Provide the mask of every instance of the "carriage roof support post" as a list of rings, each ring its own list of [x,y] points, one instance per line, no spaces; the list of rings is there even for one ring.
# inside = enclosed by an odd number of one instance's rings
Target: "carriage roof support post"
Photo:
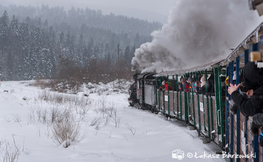
[[[231,116],[230,124],[231,123],[231,131],[230,142],[231,140],[230,149],[230,154],[233,155],[234,151],[234,116],[231,112],[230,116]],[[234,63],[233,61],[229,63],[229,69],[228,73],[229,79],[229,85],[233,83],[233,75]],[[229,95],[228,94],[228,98],[229,102],[231,100],[231,96]],[[231,162],[234,160],[232,159],[230,159]],[[228,112],[229,114],[229,111]]]
[[[163,105],[161,105],[161,96],[163,93],[163,91],[159,91],[159,110],[161,113],[161,109]],[[160,85],[162,88],[162,77],[160,77]]]
[[[248,144],[247,146],[248,142],[247,133],[248,128],[247,130],[247,124],[248,118],[246,115],[245,120],[245,129],[244,134],[246,146],[246,154],[248,154]],[[249,59],[249,50],[244,50],[244,63],[247,64]],[[247,157],[246,159],[246,162],[248,161]]]
[[[197,97],[197,101],[198,105],[197,103],[198,107],[198,120],[199,126],[199,130],[201,130],[201,124],[200,111],[200,106],[199,95],[200,94],[196,93]],[[196,73],[195,71],[196,79],[198,76],[197,71]]]
[[[175,112],[174,99],[174,75],[172,75],[172,83],[173,95],[173,114],[176,114],[174,112]]]
[[[252,142],[254,146],[254,152],[256,157],[254,158],[254,162],[258,162],[259,160],[259,152],[258,139],[258,135],[254,135],[253,142]],[[259,51],[259,48],[258,43],[254,43],[256,44],[252,44],[252,51]]]
[[[155,109],[157,105],[157,100],[158,90],[158,86],[157,88],[158,84],[157,81],[158,83],[158,77],[155,77]]]
[[[211,133],[210,126],[210,117],[209,113],[210,115],[209,101],[208,90],[208,86],[206,86],[206,103],[207,107],[206,105],[207,109],[207,120],[208,132],[208,136],[210,140],[211,138],[211,134],[210,131]],[[205,76],[207,85],[208,84],[207,81],[207,70],[205,70]]]
[[[204,131],[206,131],[206,123],[205,120],[206,122],[205,110],[205,106],[204,102],[205,104],[204,98],[205,94],[203,92],[202,97],[203,108],[203,112],[204,126]],[[204,72],[206,73],[203,72],[205,76],[205,83],[207,84],[207,71]],[[205,91],[207,95],[207,86],[206,87],[206,90]]]
[[[183,119],[183,114],[182,113],[183,106],[182,106],[182,94],[185,91],[182,89],[183,86],[181,87],[181,90],[179,96],[180,105],[179,105],[180,109],[179,109],[179,113],[180,113],[180,119]],[[183,85],[181,84],[181,85]]]
[[[187,97],[188,94],[185,90],[184,93],[184,111],[185,109],[184,114],[185,112],[184,118],[187,124],[188,122],[188,110]],[[186,74],[185,73],[184,78],[186,78]]]
[[[165,115],[165,87],[163,88],[164,90],[162,91],[163,95],[163,112]],[[164,77],[163,80],[164,82]]]
[[[225,145],[224,128],[223,110],[222,101],[222,97],[221,80],[220,76],[221,72],[221,68],[218,64],[218,66],[213,68],[214,76],[215,94],[216,110],[215,108],[217,120],[216,126],[217,124],[217,134],[220,135],[221,135],[221,146],[223,149]],[[212,115],[212,112],[211,113]]]
[[[237,115],[237,119],[236,124],[237,122],[237,132],[236,130],[237,134],[237,154],[240,155],[240,112],[241,111],[237,110],[237,114],[235,115]],[[240,58],[238,55],[236,58],[236,85],[240,84],[239,83],[239,72]],[[236,162],[238,162],[241,160],[238,158],[237,157]]]
[[[194,99],[194,92],[193,88],[194,84],[192,84],[192,103],[193,113],[192,111],[193,118],[192,118],[194,121],[194,126],[196,126],[195,114],[195,110]],[[193,74],[191,71],[191,78],[193,78]],[[197,84],[195,87],[195,92],[197,88]],[[195,79],[195,81],[196,81],[196,80]]]
[[[176,95],[177,99],[177,103],[176,101],[177,105],[177,118],[179,118],[179,105],[178,100],[179,102],[178,97],[179,99],[178,94],[179,94],[178,87],[178,76],[176,73],[176,89],[177,97]]]
[[[189,91],[187,93],[187,102],[188,116],[188,121],[190,119],[190,115],[192,118],[192,112],[193,114],[191,107],[191,102],[192,98],[190,96],[191,93],[193,88],[191,84],[192,82],[192,78],[189,72],[188,74],[187,74],[190,79],[188,80],[190,80],[189,87]]]
[[[224,128],[225,122],[224,117],[223,102],[222,92],[221,81],[220,74],[221,76],[221,68],[222,67],[218,66],[218,81],[219,85],[218,83],[219,101],[219,110],[221,111],[219,111],[221,115],[220,118],[221,132],[222,146],[224,145],[225,141],[225,132]]]
[[[214,125],[213,112],[213,101],[211,96],[210,99],[210,106],[211,110],[209,115],[211,116],[211,130],[214,130]],[[212,134],[212,139],[214,142],[214,137]]]
[[[167,77],[167,90],[168,104],[168,115],[170,115],[170,97],[169,86],[168,82],[169,84],[168,79],[169,81],[169,74]]]
[[[227,122],[225,122],[225,129],[226,135],[225,140],[226,138],[225,142],[225,146],[227,146],[228,144],[228,147],[226,147],[226,152],[228,153],[229,151],[229,144],[230,146],[229,141],[229,123]],[[226,98],[226,102],[225,100],[226,105],[225,112],[225,121],[230,121],[228,120],[229,118],[229,103],[227,97]],[[229,65],[227,65],[226,70],[226,76],[228,76],[229,72]],[[230,97],[229,96],[227,92],[228,87],[226,85],[226,96]]]

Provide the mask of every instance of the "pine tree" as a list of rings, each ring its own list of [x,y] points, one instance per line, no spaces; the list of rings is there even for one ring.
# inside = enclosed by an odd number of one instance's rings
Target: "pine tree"
[[[7,11],[4,11],[4,12],[1,18],[0,19],[0,30],[1,28],[0,33],[0,50],[2,50],[2,52],[6,51],[8,47],[9,42],[8,38],[9,32],[9,19]]]

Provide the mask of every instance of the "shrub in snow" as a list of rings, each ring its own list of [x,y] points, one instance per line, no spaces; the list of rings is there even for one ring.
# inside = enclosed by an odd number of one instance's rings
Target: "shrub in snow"
[[[133,135],[137,134],[136,133],[136,129],[128,124],[127,123],[125,124],[128,130],[130,130],[130,131],[132,134]]]
[[[102,118],[100,117],[97,117],[93,118],[93,119],[90,124],[90,126],[95,126],[96,125],[97,126],[101,124],[102,120]]]
[[[13,141],[14,143],[13,145],[8,142],[4,140],[2,141],[0,141],[0,161],[3,162],[17,162],[19,158],[20,152],[19,148],[16,145],[15,140]]]
[[[58,144],[58,145],[62,145],[63,143],[63,147],[68,148],[66,147],[70,146],[71,142],[79,141],[80,133],[80,124],[73,120],[75,119],[73,117],[69,112],[64,114],[64,118],[62,118],[62,120],[53,124],[52,129],[52,135],[54,142]]]
[[[110,119],[114,122],[114,126],[117,127],[121,126],[120,125],[120,120],[122,120],[118,117],[117,110],[118,109],[111,107],[113,108],[109,108],[107,112],[109,117],[110,117]]]
[[[81,114],[76,114],[74,109],[68,109],[56,107],[49,107],[48,109],[42,108],[35,109],[31,109],[31,113],[27,116],[29,124],[30,123],[35,123],[37,122],[51,126],[51,136],[54,142],[58,145],[64,145],[62,146],[66,148],[72,143],[70,142],[75,142],[79,141],[84,138],[85,134],[85,132],[81,137],[80,134],[80,128],[81,128],[79,123],[84,120],[84,117],[86,113],[86,110],[82,110]]]
[[[90,104],[90,101],[88,97],[80,97],[76,95],[63,94],[53,93],[46,91],[41,92],[43,93],[39,93],[38,98],[38,99],[43,100],[49,102],[60,104],[71,104],[73,106],[84,107]]]
[[[39,86],[43,89],[45,88],[49,88],[53,91],[56,91],[66,93],[76,94],[80,92],[89,93],[99,93],[99,95],[103,94],[104,93],[117,92],[124,93],[128,93],[129,86],[131,85],[131,81],[123,79],[118,79],[113,81],[106,84],[99,82],[98,84],[88,83],[87,84],[82,82],[74,81],[70,80],[58,80],[52,79],[54,80],[36,80],[32,85]]]

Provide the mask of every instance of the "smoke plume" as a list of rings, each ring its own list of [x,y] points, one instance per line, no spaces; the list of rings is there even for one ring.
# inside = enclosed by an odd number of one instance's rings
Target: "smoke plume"
[[[259,26],[260,19],[255,10],[250,12],[247,0],[180,0],[175,7],[171,10],[167,23],[163,26],[161,30],[152,32],[153,41],[142,44],[135,52],[135,56],[132,60],[132,64],[136,69],[142,72],[157,72],[188,68],[218,60],[225,58],[231,53],[230,48],[235,48],[258,24]]]

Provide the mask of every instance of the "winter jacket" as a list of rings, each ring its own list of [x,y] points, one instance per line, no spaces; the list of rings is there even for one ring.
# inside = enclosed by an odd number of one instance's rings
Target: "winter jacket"
[[[187,92],[189,92],[189,88],[190,88],[189,84],[186,82],[183,83],[185,87],[184,86],[184,91]]]
[[[168,85],[166,81],[164,83],[165,90],[168,90]]]
[[[237,105],[240,110],[241,113],[245,116],[252,116],[258,113],[263,113],[263,84],[253,91],[253,96],[249,97],[251,98],[246,98],[246,97],[240,94],[238,90],[234,91],[231,95],[231,97],[236,105]]]
[[[172,86],[170,84],[172,83],[168,82],[165,81],[164,84],[165,90],[168,90],[169,87],[169,90],[172,90]]]

